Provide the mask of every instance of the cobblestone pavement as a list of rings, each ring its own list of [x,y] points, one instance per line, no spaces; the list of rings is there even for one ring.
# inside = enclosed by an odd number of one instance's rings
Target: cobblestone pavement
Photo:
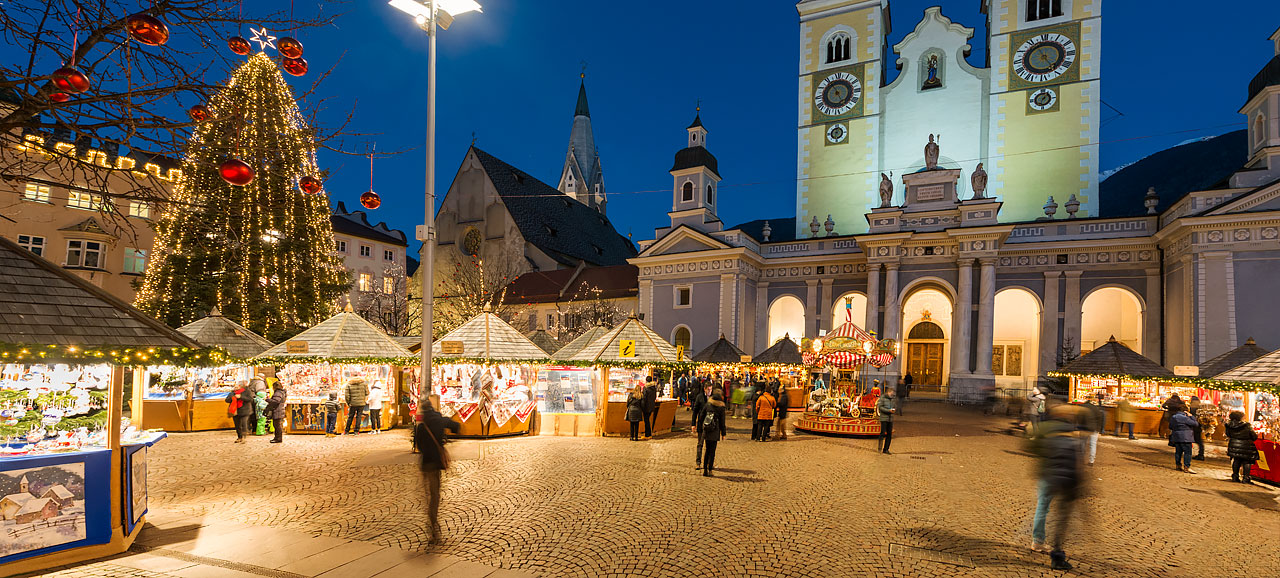
[[[749,441],[747,420],[736,420],[729,439],[720,445],[715,478],[704,478],[693,468],[693,437],[685,432],[639,443],[617,438],[514,438],[454,444],[455,466],[445,477],[441,520],[446,534],[444,544],[426,547],[424,496],[404,429],[353,437],[292,436],[277,446],[257,437],[247,445],[233,445],[231,432],[175,434],[151,450],[150,500],[165,511],[451,555],[479,563],[555,576],[1061,576],[1047,569],[1047,556],[1029,552],[1029,529],[1034,506],[1034,461],[1022,451],[1021,439],[1000,431],[1009,421],[942,404],[913,402],[896,425],[892,457],[875,452],[875,442],[804,435],[767,443]],[[1221,448],[1212,449],[1195,476],[1173,471],[1171,451],[1162,440],[1131,441],[1103,436],[1091,474],[1091,487],[1065,548],[1082,576],[1183,576],[1230,568],[1256,576],[1280,576],[1275,530],[1280,527],[1280,493],[1271,487],[1233,484]]]

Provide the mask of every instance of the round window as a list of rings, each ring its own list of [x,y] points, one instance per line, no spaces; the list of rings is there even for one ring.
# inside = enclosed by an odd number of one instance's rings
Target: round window
[[[481,246],[483,240],[482,236],[478,230],[474,228],[470,228],[466,233],[463,240],[463,248],[468,255],[474,256],[478,256]]]

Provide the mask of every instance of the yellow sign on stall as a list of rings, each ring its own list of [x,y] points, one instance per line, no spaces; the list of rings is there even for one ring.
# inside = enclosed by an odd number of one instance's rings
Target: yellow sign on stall
[[[621,358],[634,358],[636,354],[635,340],[624,340],[619,340],[619,351],[618,356]]]
[[[677,345],[676,348],[677,353],[676,358],[677,361],[682,361],[684,356],[684,345]]]

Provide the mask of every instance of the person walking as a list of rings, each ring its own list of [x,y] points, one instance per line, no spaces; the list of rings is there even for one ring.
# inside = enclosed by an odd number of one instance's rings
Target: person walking
[[[1188,473],[1196,473],[1189,468],[1192,454],[1192,445],[1194,441],[1194,430],[1197,424],[1195,418],[1191,417],[1183,405],[1181,410],[1170,417],[1170,429],[1169,442],[1175,449],[1175,466],[1178,471],[1184,471]]]
[[[370,393],[367,406],[369,411],[369,415],[371,428],[371,434],[379,434],[382,428],[381,411],[385,393],[381,380],[375,380],[370,388]]]
[[[274,432],[274,436],[270,443],[282,443],[287,409],[287,398],[288,394],[285,386],[283,382],[277,381],[271,396],[267,401],[266,407],[264,413],[264,419],[270,419]]]
[[[657,408],[657,386],[656,382],[652,376],[648,376],[643,392],[643,403],[642,407],[645,430],[644,438],[648,439],[652,437],[656,418]]]
[[[344,434],[351,434],[353,422],[355,427],[354,432],[358,434],[362,425],[363,417],[369,397],[369,387],[363,377],[355,377],[348,382],[345,393],[345,400],[348,407],[348,414]]]
[[[1074,506],[1083,492],[1083,479],[1080,463],[1080,445],[1073,426],[1066,417],[1067,406],[1059,406],[1054,408],[1035,431],[1030,443],[1031,452],[1040,458],[1040,478],[1032,532],[1033,539],[1032,550],[1038,552],[1049,552],[1051,560],[1051,569],[1069,570],[1073,567],[1067,560],[1063,545]],[[1050,506],[1055,499],[1059,501],[1057,522],[1052,549],[1046,545],[1047,538],[1045,525]]]
[[[1160,405],[1164,410],[1160,424],[1160,431],[1162,435],[1166,435],[1171,431],[1172,425],[1171,420],[1172,416],[1186,409],[1186,405],[1177,393],[1174,393]]]
[[[428,505],[428,514],[431,536],[428,543],[439,543],[442,538],[438,517],[441,489],[441,472],[449,467],[449,456],[443,445],[446,441],[446,430],[456,433],[461,429],[459,423],[440,414],[430,400],[422,406],[422,420],[416,425],[413,437],[420,456],[420,470],[423,476]]]
[[[334,437],[336,435],[336,429],[338,414],[341,409],[341,402],[339,401],[337,392],[329,392],[328,397],[324,404],[326,419],[325,427],[326,437]]]
[[[1087,400],[1083,407],[1084,412],[1082,416],[1083,426],[1084,430],[1088,432],[1088,444],[1087,463],[1093,466],[1096,456],[1097,444],[1102,428],[1104,427],[1105,415],[1101,406],[1101,394],[1095,398],[1091,398]]]
[[[739,387],[735,385],[731,391],[730,397],[728,398],[730,402],[730,415],[737,416],[741,416],[741,409],[744,405],[746,400],[746,392],[743,387]]]
[[[695,455],[695,468],[701,468],[704,443],[703,432],[703,420],[705,416],[707,405],[712,395],[713,387],[709,381],[703,387],[701,391],[695,392],[692,396],[693,428],[697,439]]]
[[[637,384],[633,389],[627,400],[625,419],[630,423],[630,441],[639,441],[639,428],[640,422],[644,417],[643,407],[644,403],[644,394],[642,386]]]
[[[255,412],[254,395],[254,390],[251,383],[239,385],[226,396],[225,400],[228,404],[228,414],[232,416],[236,431],[237,437],[234,443],[244,443],[249,431],[250,421]]]
[[[896,386],[897,404],[897,415],[902,415],[906,400],[909,396],[911,387],[914,381],[912,375],[908,372],[903,377]]]
[[[718,392],[713,392],[711,398],[707,403],[702,425],[705,450],[705,454],[702,459],[703,475],[709,477],[715,468],[715,456],[718,442],[726,436],[725,407],[722,395]]]
[[[1046,404],[1047,396],[1041,390],[1039,386],[1033,386],[1027,396],[1028,402],[1027,409],[1028,423],[1027,432],[1031,433],[1034,428],[1038,427],[1046,409]]]
[[[766,388],[761,387],[755,406],[755,418],[758,425],[757,441],[768,441],[769,437],[769,431],[775,417],[776,401],[773,395]]]
[[[1199,450],[1192,458],[1193,460],[1204,461],[1205,444],[1203,437],[1203,426],[1197,413],[1201,409],[1202,403],[1198,396],[1192,395],[1187,405],[1189,414],[1196,420],[1196,425],[1194,431],[1194,442]]]
[[[1258,436],[1252,428],[1250,423],[1244,420],[1244,412],[1237,410],[1230,412],[1228,421],[1224,426],[1226,436],[1229,440],[1227,454],[1231,458],[1232,468],[1232,481],[1251,484],[1251,467],[1259,458],[1259,453],[1255,443]]]
[[[690,382],[688,378],[688,372],[682,372],[676,382],[676,391],[681,405],[685,405],[691,402],[691,398],[694,396],[695,392],[692,391]]]
[[[876,406],[880,428],[880,433],[878,439],[878,449],[884,454],[890,454],[890,447],[892,438],[893,422],[893,414],[895,410],[894,397],[894,391],[886,387],[881,393],[877,401]]]
[[[1121,397],[1116,404],[1116,411],[1115,436],[1119,437],[1121,434],[1122,425],[1127,425],[1128,429],[1128,439],[1132,440],[1136,439],[1134,435],[1134,425],[1136,421],[1136,410],[1132,404],[1127,398]]]
[[[789,411],[789,395],[785,388],[779,384],[777,400],[777,429],[779,440],[787,440],[787,419]]]

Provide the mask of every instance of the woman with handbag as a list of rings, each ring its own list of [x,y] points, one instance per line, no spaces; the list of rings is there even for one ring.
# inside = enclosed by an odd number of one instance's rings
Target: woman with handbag
[[[427,497],[431,537],[428,543],[438,543],[441,539],[441,531],[438,521],[438,515],[441,487],[441,472],[449,467],[449,457],[444,445],[446,441],[446,430],[456,433],[461,429],[459,423],[440,414],[434,407],[433,402],[429,401],[422,406],[421,421],[416,425],[413,436],[420,456],[420,469],[423,475],[425,489]]]

